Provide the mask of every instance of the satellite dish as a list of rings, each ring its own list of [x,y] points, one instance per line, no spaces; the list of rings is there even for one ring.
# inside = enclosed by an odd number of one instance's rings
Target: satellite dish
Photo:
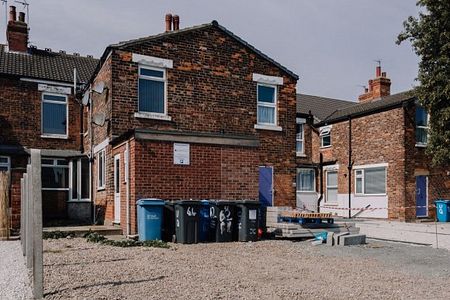
[[[83,95],[82,102],[82,103],[84,106],[88,105],[89,101],[89,92],[87,92]]]
[[[98,82],[98,83],[94,85],[93,90],[95,92],[99,94],[102,94],[104,90],[105,86],[105,83],[102,81]]]
[[[105,124],[106,119],[105,114],[101,113],[97,113],[92,116],[92,121],[95,125],[102,126]]]

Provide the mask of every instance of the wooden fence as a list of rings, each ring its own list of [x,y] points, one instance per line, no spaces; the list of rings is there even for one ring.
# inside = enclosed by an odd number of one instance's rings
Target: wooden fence
[[[40,150],[31,149],[31,163],[27,165],[27,169],[21,180],[21,241],[23,254],[26,258],[26,267],[31,270],[33,289],[33,295],[35,299],[43,299],[43,251],[42,228],[42,191],[41,168],[41,155]]]
[[[9,239],[10,231],[10,215],[9,210],[10,212],[9,205],[9,172],[0,171],[0,240],[5,240]]]

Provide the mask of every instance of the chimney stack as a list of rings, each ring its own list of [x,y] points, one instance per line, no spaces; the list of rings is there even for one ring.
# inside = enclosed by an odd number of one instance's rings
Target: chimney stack
[[[25,21],[25,13],[20,11],[19,15],[19,19],[17,21],[16,6],[10,6],[9,20],[7,26],[6,32],[9,51],[23,52],[27,52],[28,48],[28,27]]]
[[[180,19],[178,15],[174,15],[173,18],[173,28],[174,32],[175,30],[179,30]]]
[[[166,28],[166,32],[168,32],[172,31],[172,19],[173,19],[171,14],[166,14],[165,19]]]
[[[386,72],[381,72],[381,66],[376,66],[376,78],[372,79],[368,81],[368,89],[366,89],[364,94],[360,95],[358,98],[360,103],[369,102],[379,98],[389,96],[390,92],[391,80],[387,76]]]

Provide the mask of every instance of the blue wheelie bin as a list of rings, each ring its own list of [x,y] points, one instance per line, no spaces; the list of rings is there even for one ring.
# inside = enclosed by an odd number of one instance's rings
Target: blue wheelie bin
[[[435,202],[436,208],[437,220],[440,222],[450,222],[450,200],[438,200],[436,201]]]
[[[208,200],[202,200],[201,202],[200,200],[199,215],[199,242],[206,242],[210,241],[210,219],[211,221],[210,214],[210,204]]]
[[[155,240],[161,240],[163,215],[163,210],[165,203],[162,199],[141,199],[137,201],[138,221],[138,232],[140,241]]]

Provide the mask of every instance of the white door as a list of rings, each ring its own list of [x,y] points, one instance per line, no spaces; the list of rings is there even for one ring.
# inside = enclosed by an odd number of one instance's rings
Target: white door
[[[118,154],[114,156],[114,223],[115,223],[119,224],[120,222],[120,192],[120,154]]]

